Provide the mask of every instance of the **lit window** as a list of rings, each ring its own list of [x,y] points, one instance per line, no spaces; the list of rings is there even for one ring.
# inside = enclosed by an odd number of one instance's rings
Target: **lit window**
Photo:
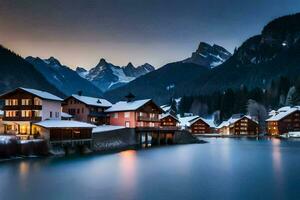
[[[22,105],[30,105],[31,103],[31,99],[22,99]]]
[[[24,117],[31,117],[31,111],[29,110],[22,110],[21,112],[21,116]]]
[[[11,106],[18,105],[18,100],[16,99],[8,99],[6,100],[5,101],[5,105]]]
[[[34,105],[42,105],[42,100],[36,97],[34,99]]]

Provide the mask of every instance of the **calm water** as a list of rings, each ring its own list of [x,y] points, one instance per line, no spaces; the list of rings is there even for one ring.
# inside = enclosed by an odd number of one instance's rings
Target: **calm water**
[[[209,144],[183,145],[137,151],[127,151],[120,153],[108,155],[88,156],[77,158],[60,158],[38,159],[0,163],[0,200],[7,200],[21,199],[30,200],[41,199],[45,200],[74,199],[103,199],[107,200],[123,199],[128,200],[137,199],[141,200],[168,199],[254,199],[300,199],[300,141],[260,140],[260,141],[245,139],[207,139]]]

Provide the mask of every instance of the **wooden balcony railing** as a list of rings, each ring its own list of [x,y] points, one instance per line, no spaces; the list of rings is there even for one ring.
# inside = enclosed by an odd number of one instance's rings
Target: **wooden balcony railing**
[[[154,117],[142,116],[138,116],[137,119],[138,121],[142,121],[155,122],[159,122],[160,121],[158,117]]]

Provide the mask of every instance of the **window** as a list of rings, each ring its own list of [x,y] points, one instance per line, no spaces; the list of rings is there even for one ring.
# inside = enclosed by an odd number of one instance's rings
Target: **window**
[[[118,117],[118,113],[112,113],[112,118],[113,118],[117,119]]]
[[[130,118],[130,112],[125,112],[124,115],[125,118]]]
[[[5,101],[5,105],[11,106],[18,105],[18,99],[6,99]]]
[[[50,111],[50,118],[52,118],[53,114],[52,115],[52,111]]]
[[[22,99],[22,103],[20,104],[25,105],[31,105],[31,99]]]
[[[91,120],[92,123],[96,123],[97,121],[95,117],[92,117]]]
[[[42,100],[36,97],[34,99],[34,105],[42,105]]]
[[[16,117],[17,115],[17,111],[5,111],[5,116],[8,117]]]
[[[125,122],[125,127],[128,128],[130,127],[130,122],[128,121]]]
[[[21,117],[31,117],[31,111],[29,110],[22,110],[21,113]]]
[[[59,112],[55,112],[55,118],[59,118]]]
[[[41,111],[39,110],[34,110],[34,117],[41,117]]]

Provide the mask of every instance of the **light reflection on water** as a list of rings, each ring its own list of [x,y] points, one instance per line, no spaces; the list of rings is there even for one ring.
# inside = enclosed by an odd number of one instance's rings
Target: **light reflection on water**
[[[299,184],[300,170],[300,141],[281,140],[277,139],[266,140],[244,139],[219,139],[207,139],[208,144],[199,144],[163,147],[137,151],[131,150],[109,155],[96,155],[81,157],[66,158],[34,159],[8,162],[0,164],[0,199],[41,199],[45,200],[58,199],[72,199],[76,200],[89,199],[121,199],[129,200],[136,199],[140,200],[189,199],[299,199],[298,191],[294,187]]]

